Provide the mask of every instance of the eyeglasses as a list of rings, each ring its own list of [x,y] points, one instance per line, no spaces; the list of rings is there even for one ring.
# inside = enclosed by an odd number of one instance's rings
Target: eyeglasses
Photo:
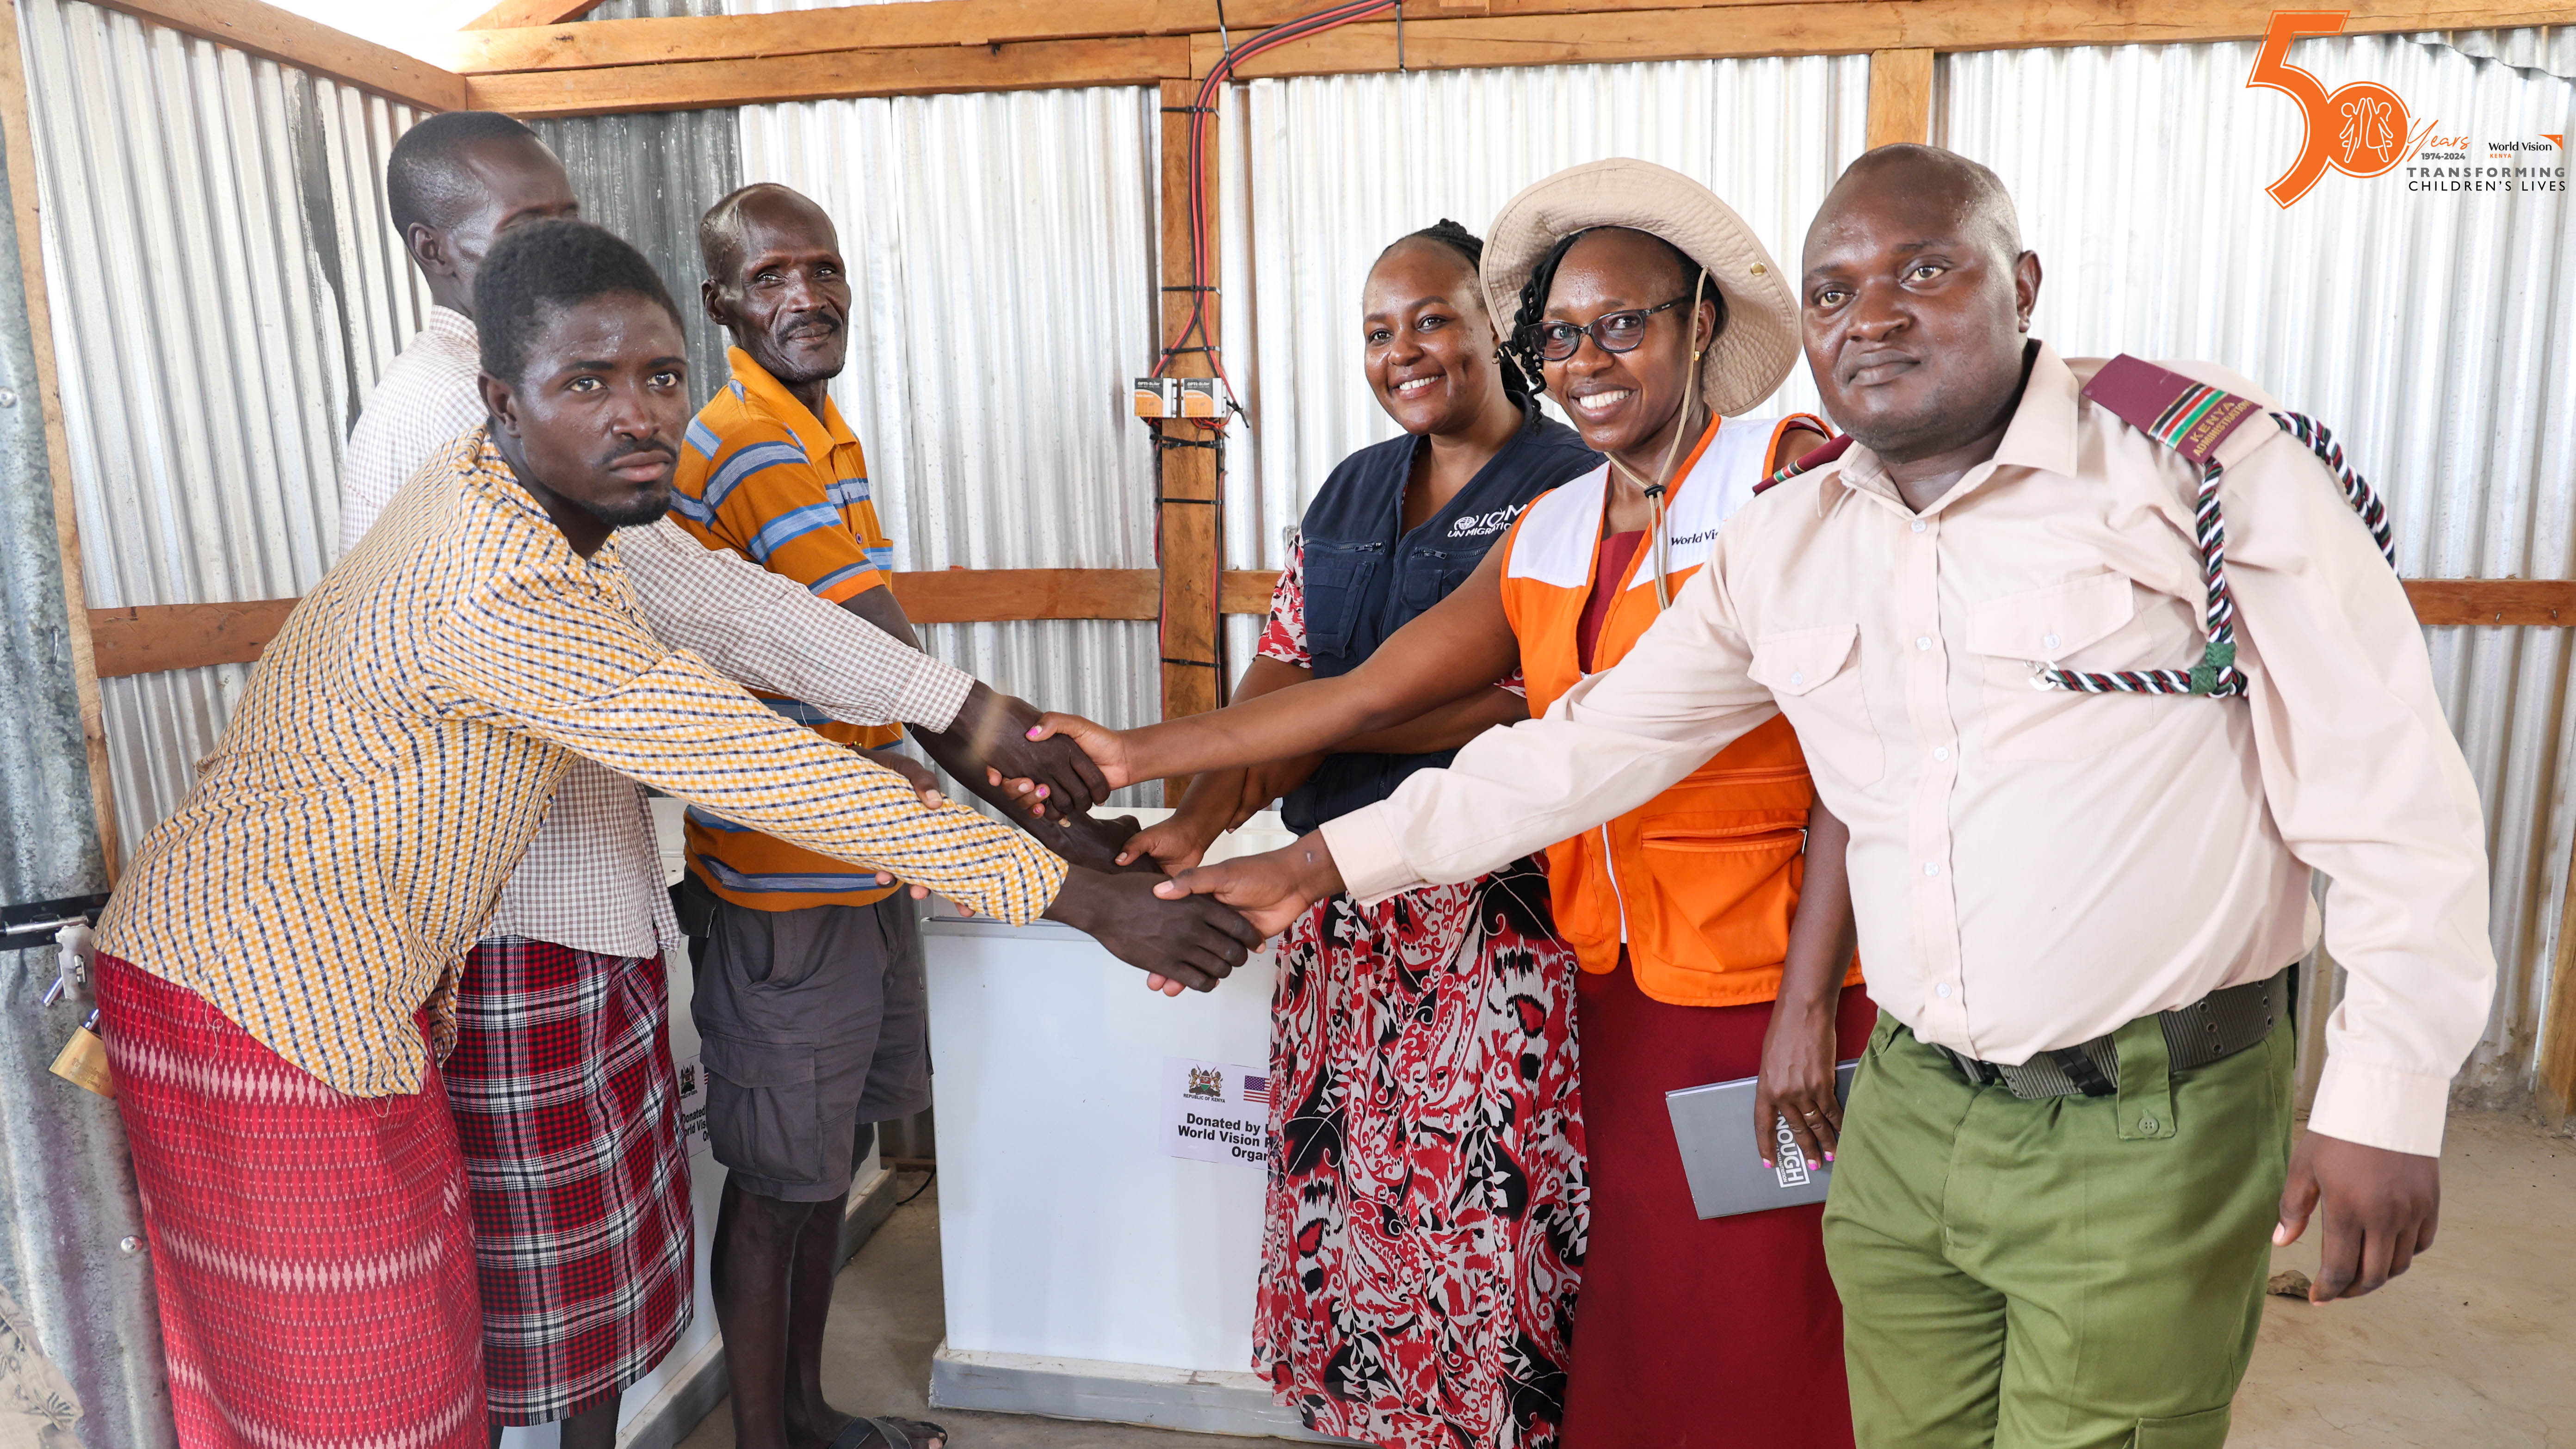
[[[1693,300],[1688,297],[1679,297],[1654,307],[1614,312],[1601,316],[1585,327],[1562,321],[1540,322],[1523,329],[1520,341],[1545,361],[1560,362],[1573,358],[1586,334],[1605,352],[1623,354],[1634,350],[1642,343],[1650,317]]]

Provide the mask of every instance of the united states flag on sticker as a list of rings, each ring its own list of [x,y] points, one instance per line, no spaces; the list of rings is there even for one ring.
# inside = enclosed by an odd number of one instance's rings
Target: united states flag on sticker
[[[1243,1098],[1247,1103],[1267,1106],[1271,1100],[1270,1086],[1267,1077],[1247,1074],[1244,1078]]]

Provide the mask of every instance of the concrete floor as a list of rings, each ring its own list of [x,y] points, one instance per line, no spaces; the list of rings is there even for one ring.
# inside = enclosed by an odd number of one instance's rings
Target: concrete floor
[[[2576,1437],[2576,1139],[2550,1135],[2523,1117],[2465,1113],[2452,1120],[2445,1151],[2443,1215],[2437,1246],[2406,1275],[2370,1298],[2318,1308],[2289,1299],[2271,1299],[2254,1365],[2236,1403],[2233,1449],[2569,1449]],[[924,1418],[929,1357],[942,1336],[935,1188],[890,1218],[839,1278],[826,1363],[837,1404],[846,1410]],[[1237,1449],[1255,1441],[1015,1416],[942,1413],[958,1449]],[[720,1406],[680,1449],[733,1449],[729,1407]],[[2308,1241],[2275,1253],[2275,1268],[2316,1269],[2313,1226]]]
[[[2299,1300],[2270,1299],[2255,1360],[2237,1401],[2231,1445],[2243,1449],[2408,1449],[2436,1445],[2473,1449],[2563,1449],[2576,1442],[2576,1196],[2576,1139],[2550,1135],[2520,1116],[2461,1114],[2451,1120],[2444,1150],[2442,1215],[2435,1247],[2405,1275],[2367,1298],[2318,1308]],[[2306,1241],[2275,1253],[2275,1267],[2315,1271],[2314,1225]]]
[[[956,1449],[1236,1449],[1287,1441],[1219,1437],[1024,1416],[928,1411],[925,1397],[932,1355],[944,1334],[939,1256],[936,1186],[894,1213],[862,1247],[837,1280],[824,1360],[830,1402],[846,1412],[936,1421],[949,1429]],[[734,1449],[730,1400],[720,1404],[679,1449]],[[923,1180],[909,1171],[899,1176],[900,1191],[909,1195]]]

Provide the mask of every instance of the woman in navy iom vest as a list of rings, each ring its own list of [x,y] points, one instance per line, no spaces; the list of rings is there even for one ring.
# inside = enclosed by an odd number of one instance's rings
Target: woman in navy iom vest
[[[1318,904],[1281,939],[1271,1057],[1275,1141],[1254,1332],[1256,1361],[1315,1431],[1389,1446],[1554,1445],[1587,1215],[1573,1026],[1575,960],[1549,924],[1547,883],[1535,857],[1475,881],[1410,892],[1366,908],[1343,896]],[[1348,670],[1462,582],[1536,496],[1599,465],[1571,429],[1540,414],[1518,371],[1499,362],[1497,333],[1477,285],[1481,240],[1447,220],[1390,245],[1367,277],[1361,325],[1368,381],[1403,434],[1346,457],[1313,498],[1238,700]],[[1283,818],[1297,832],[1386,797],[1414,770],[1439,767],[1481,730],[1528,717],[1516,676],[1407,724],[1289,764],[1199,775],[1175,815],[1128,845],[1175,870],[1195,863],[1210,840],[1284,794]]]

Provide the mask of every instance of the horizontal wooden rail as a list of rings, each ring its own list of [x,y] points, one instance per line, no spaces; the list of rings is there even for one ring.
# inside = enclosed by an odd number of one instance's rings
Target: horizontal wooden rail
[[[1060,569],[982,570],[955,569],[896,573],[892,585],[908,617],[917,624],[1070,619],[1152,620],[1159,615],[1159,572],[1152,569]]]
[[[257,660],[268,641],[274,637],[298,600],[287,598],[233,603],[147,606],[88,610],[97,677],[106,678]]]
[[[2576,626],[2576,581],[2491,579],[2406,580],[2405,587],[2420,623],[2429,626]]]
[[[893,587],[915,624],[1068,619],[1151,620],[1159,615],[1159,573],[1150,569],[954,570],[897,573]],[[229,603],[90,609],[88,616],[100,678],[255,661],[297,600],[279,599]],[[2428,626],[2505,626],[2576,627],[2576,580],[2407,580],[2406,589],[2420,622]],[[1221,581],[1220,610],[1233,615],[1266,615],[1278,574],[1264,570],[1226,570]]]
[[[1269,612],[1278,576],[1277,571],[1259,570],[1226,570],[1222,576],[1220,594],[1220,612],[1226,614],[1256,614],[1265,615]]]
[[[892,582],[908,616],[917,624],[1063,619],[1151,620],[1158,615],[1159,573],[1150,569],[1065,569],[971,570],[898,572]],[[292,598],[231,603],[127,607],[89,610],[99,678],[256,661],[298,601]]]

